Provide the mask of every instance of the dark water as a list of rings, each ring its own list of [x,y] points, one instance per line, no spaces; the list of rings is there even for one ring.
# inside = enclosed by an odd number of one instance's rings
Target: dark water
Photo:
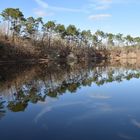
[[[49,66],[20,66],[14,65],[4,66],[0,66],[0,140],[24,140],[26,139],[31,140],[99,140],[140,140],[140,70],[137,65],[131,65],[109,64],[104,63],[96,64],[95,63],[91,65],[86,64],[62,65],[53,64]]]

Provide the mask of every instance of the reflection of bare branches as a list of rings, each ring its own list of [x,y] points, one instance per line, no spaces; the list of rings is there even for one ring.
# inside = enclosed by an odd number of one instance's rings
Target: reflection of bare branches
[[[12,69],[11,67],[10,71],[8,66],[7,70],[4,66],[0,71],[2,73],[1,76],[0,83],[1,81],[0,90],[0,94],[7,98],[8,102],[8,108],[13,111],[24,111],[27,106],[28,106],[28,102],[36,103],[39,101],[43,102],[44,101],[45,101],[46,96],[53,97],[57,97],[67,92],[68,91],[72,93],[74,93],[82,86],[91,86],[92,82],[99,86],[108,83],[115,81],[120,82],[124,80],[129,80],[132,78],[139,78],[140,76],[140,72],[137,68],[135,71],[133,67],[132,69],[125,67],[119,67],[114,65],[116,64],[102,63],[91,63],[90,65],[86,64],[78,63],[80,64],[69,65],[65,64],[61,65],[55,64],[51,64],[48,66],[41,65],[30,67],[26,66],[19,67],[21,66],[17,66]]]
[[[2,94],[6,96],[7,95],[13,93],[15,93],[19,86],[20,88],[24,83],[24,82],[32,80],[35,75],[36,75],[35,71],[36,70],[31,67],[32,66],[24,65],[26,66],[18,65],[7,65],[9,66],[5,65],[7,66],[1,66],[0,69],[0,94]]]

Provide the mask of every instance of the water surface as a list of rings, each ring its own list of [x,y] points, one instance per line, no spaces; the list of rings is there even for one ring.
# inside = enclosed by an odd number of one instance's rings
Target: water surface
[[[109,64],[103,63],[97,64],[95,63],[91,65],[87,64],[60,65],[58,64],[52,64],[49,66],[22,66],[12,65],[0,66],[0,138],[3,140],[7,140],[11,139],[18,140],[32,139],[37,140],[39,139],[44,140],[86,140],[84,139],[93,140],[105,140],[103,139],[112,140],[139,140],[140,138],[140,69],[139,65],[133,65]]]

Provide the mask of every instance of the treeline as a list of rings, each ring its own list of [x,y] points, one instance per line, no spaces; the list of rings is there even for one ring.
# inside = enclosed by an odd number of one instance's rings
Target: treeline
[[[62,24],[58,24],[54,21],[50,21],[44,22],[41,16],[37,18],[31,17],[25,18],[24,14],[18,9],[10,8],[6,8],[8,9],[3,10],[0,15],[2,18],[1,25],[5,25],[6,26],[1,26],[1,38],[8,41],[19,48],[21,47],[21,49],[20,50],[29,52],[32,55],[47,57],[51,54],[51,57],[64,57],[68,56],[71,52],[74,53],[75,56],[80,57],[79,55],[82,55],[82,57],[91,56],[101,56],[99,51],[97,50],[103,51],[112,49],[125,47],[125,48],[132,47],[139,48],[140,44],[140,37],[133,37],[129,35],[125,36],[124,35],[119,33],[115,35],[116,34],[109,33],[105,33],[102,31],[98,30],[94,33],[91,32],[93,31],[87,30],[82,30],[78,29],[75,25],[70,25],[66,27]]]

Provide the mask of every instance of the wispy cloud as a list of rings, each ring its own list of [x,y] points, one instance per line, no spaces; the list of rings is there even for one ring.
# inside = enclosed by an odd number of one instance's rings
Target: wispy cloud
[[[102,5],[100,6],[96,6],[95,9],[98,10],[104,10],[109,8],[109,5]]]
[[[72,8],[60,6],[49,5],[48,3],[43,0],[34,0],[40,7],[41,8],[48,10],[54,11],[71,12],[75,12],[88,13],[92,13],[96,10],[106,10],[110,8],[112,8],[110,7],[114,4],[125,4],[130,3],[128,4],[136,2],[138,0],[126,0],[128,1],[124,0],[87,0],[87,3],[84,5],[79,6],[79,8]]]
[[[52,12],[48,12],[44,9],[39,9],[41,8],[37,9],[33,9],[33,12],[36,16],[41,17],[49,16],[53,16],[55,14]]]
[[[54,11],[58,11],[71,12],[82,12],[82,10],[77,8],[77,9],[70,8],[60,7],[53,6],[49,6],[49,9]]]
[[[97,14],[93,15],[90,15],[88,18],[91,20],[102,20],[108,18],[112,16],[111,14]]]
[[[89,0],[89,7],[94,9],[95,10],[106,10],[112,7],[114,5],[119,4],[123,5],[122,4],[124,5],[131,4],[140,4],[140,1],[136,0]]]
[[[96,0],[98,4],[103,5],[108,5],[113,3],[113,0]]]
[[[36,3],[43,8],[48,8],[48,4],[42,0],[35,0]]]
[[[55,6],[49,5],[49,4],[42,0],[35,0],[36,3],[42,8],[47,9],[45,10],[49,9],[47,10],[57,11],[70,12],[83,12],[83,9],[78,8],[74,9],[75,8],[70,8]],[[40,15],[43,13],[39,12]]]
[[[34,11],[33,11],[36,16],[42,17],[47,16],[47,12],[43,10],[39,9],[34,9]]]
[[[105,10],[109,8],[110,8],[110,7],[113,2],[113,0],[89,0],[89,7],[94,8],[94,10]]]

